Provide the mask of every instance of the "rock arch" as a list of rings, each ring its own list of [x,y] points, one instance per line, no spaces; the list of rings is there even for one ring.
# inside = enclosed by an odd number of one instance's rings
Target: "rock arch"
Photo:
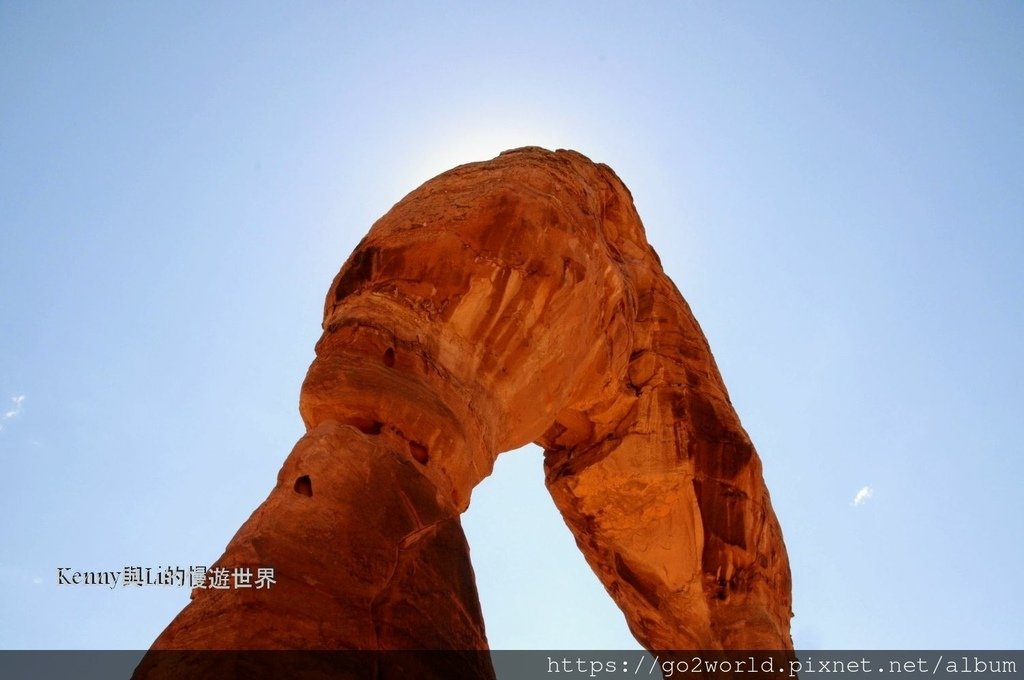
[[[301,392],[300,408],[307,430],[281,468],[276,487],[235,536],[215,566],[273,564],[277,582],[271,590],[200,590],[155,642],[154,649],[487,649],[487,641],[460,519],[474,487],[490,473],[497,454],[535,441],[545,449],[546,484],[589,563],[623,612],[635,637],[648,649],[789,649],[790,575],[786,552],[753,445],[734,412],[704,335],[646,239],[629,191],[609,168],[572,151],[552,152],[530,146],[450,170],[414,190],[374,224],[336,277],[326,298],[322,335]]]

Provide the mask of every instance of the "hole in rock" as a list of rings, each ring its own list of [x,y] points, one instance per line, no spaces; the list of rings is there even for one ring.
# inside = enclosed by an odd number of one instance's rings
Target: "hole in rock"
[[[385,352],[383,360],[385,365],[389,367],[393,367],[395,363],[395,353],[394,349],[389,347]]]
[[[543,452],[533,444],[499,455],[492,473],[473,490],[469,508],[461,517],[471,554],[488,639],[493,649],[569,649],[593,648],[641,650],[621,613],[585,559],[546,487]]]
[[[378,435],[382,431],[383,423],[379,421],[374,421],[367,424],[363,424],[357,425],[358,429],[365,434],[372,435]]]
[[[308,497],[312,497],[313,494],[311,480],[308,475],[303,475],[296,479],[294,486],[294,490],[295,492]]]
[[[414,459],[420,463],[426,465],[429,459],[428,448],[416,442],[410,442],[410,451]]]

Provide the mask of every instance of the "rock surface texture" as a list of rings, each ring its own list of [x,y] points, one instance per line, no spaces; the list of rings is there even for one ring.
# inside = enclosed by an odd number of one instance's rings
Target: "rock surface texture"
[[[448,171],[413,191],[375,223],[337,275],[326,298],[322,336],[301,391],[300,411],[308,431],[288,457],[269,496],[237,533],[215,566],[274,565],[277,582],[271,590],[195,590],[192,601],[157,639],[153,649],[487,649],[487,641],[460,516],[498,454],[534,441],[545,449],[546,485],[591,567],[623,612],[634,635],[648,649],[790,649],[790,574],[787,555],[754,447],[739,422],[706,340],[689,308],[664,271],[646,236],[628,190],[610,169],[575,152],[523,148]],[[487,678],[486,667],[466,670]]]

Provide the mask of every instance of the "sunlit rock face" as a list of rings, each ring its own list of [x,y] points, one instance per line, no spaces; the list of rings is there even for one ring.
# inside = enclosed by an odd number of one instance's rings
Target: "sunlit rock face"
[[[320,649],[487,649],[487,641],[460,516],[499,454],[533,441],[544,447],[547,487],[590,565],[623,612],[639,643],[650,649],[790,649],[790,573],[785,548],[753,444],[739,423],[704,335],[649,244],[628,190],[611,170],[575,152],[523,148],[448,171],[414,190],[371,227],[334,280],[327,295],[321,338],[301,392],[300,410],[308,431],[285,461],[274,489],[232,540],[215,566],[274,565],[277,584],[268,590],[196,590],[192,601],[156,640],[154,649],[263,648]]]

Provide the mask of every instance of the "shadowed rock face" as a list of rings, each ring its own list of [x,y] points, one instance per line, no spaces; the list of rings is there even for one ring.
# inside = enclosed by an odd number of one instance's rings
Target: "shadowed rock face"
[[[734,411],[704,335],[648,243],[628,190],[610,169],[574,152],[524,148],[448,171],[413,191],[376,222],[337,275],[327,295],[321,339],[301,392],[300,410],[308,431],[285,461],[274,490],[237,533],[215,566],[274,565],[278,584],[268,590],[196,590],[192,601],[157,639],[153,649],[266,648],[319,649],[486,649],[487,643],[460,515],[499,454],[532,441],[544,446],[547,487],[590,565],[621,609],[638,641],[649,649],[790,649],[790,575],[787,556],[756,452]]]

